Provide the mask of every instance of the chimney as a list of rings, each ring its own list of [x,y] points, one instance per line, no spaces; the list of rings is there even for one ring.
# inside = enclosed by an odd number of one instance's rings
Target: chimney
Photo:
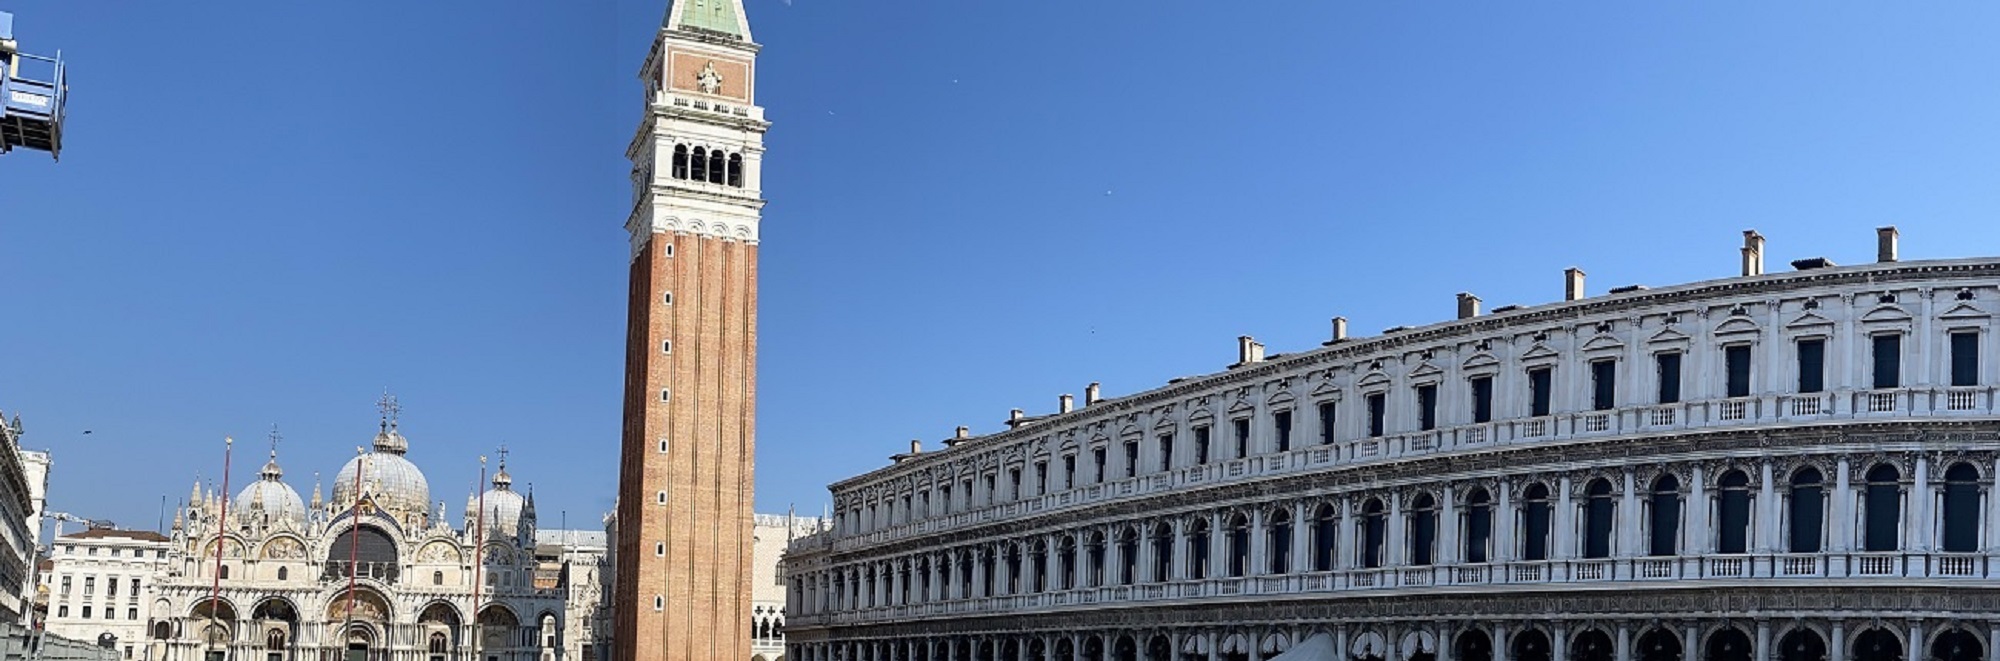
[[[1585,273],[1577,268],[1571,267],[1565,270],[1565,301],[1575,301],[1582,300],[1585,296]]]
[[[1894,225],[1878,228],[1878,262],[1898,262],[1898,247],[1899,231]]]
[[[1100,393],[1100,383],[1093,382],[1087,385],[1085,392],[1085,406],[1087,407],[1096,404],[1101,400]]]
[[[956,428],[955,435],[955,439],[966,439],[970,438],[969,426],[960,426]]]
[[[1458,307],[1457,318],[1461,320],[1479,316],[1481,299],[1470,293],[1462,292],[1457,295]]]
[[[1016,408],[1011,410],[1007,422],[1010,429],[1017,428],[1024,418],[1024,413],[1022,409]]]
[[[1264,347],[1259,343],[1255,342],[1251,336],[1239,336],[1239,361],[1231,367],[1263,362],[1264,357]]]
[[[910,447],[909,454],[918,454],[922,453],[922,444],[921,440],[914,439],[910,441]]]
[[[1748,276],[1762,275],[1764,271],[1763,251],[1764,247],[1764,237],[1754,230],[1747,230],[1743,231],[1744,239],[1744,245],[1742,249],[1742,276]]]
[[[1074,397],[1070,394],[1062,394],[1059,399],[1059,413],[1068,413],[1072,412],[1074,405]]]
[[[1344,317],[1335,317],[1331,320],[1332,328],[1332,341],[1336,342],[1345,341],[1348,335],[1348,320]]]

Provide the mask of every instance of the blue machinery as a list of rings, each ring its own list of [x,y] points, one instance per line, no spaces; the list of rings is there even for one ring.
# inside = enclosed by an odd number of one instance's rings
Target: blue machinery
[[[12,14],[0,11],[0,154],[18,147],[47,152],[59,159],[66,92],[66,79],[60,52],[53,58],[20,53],[12,33]]]

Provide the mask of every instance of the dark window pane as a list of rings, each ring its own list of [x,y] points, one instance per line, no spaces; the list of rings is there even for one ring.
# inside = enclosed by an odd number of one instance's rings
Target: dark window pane
[[[1433,384],[1418,386],[1417,391],[1419,411],[1419,422],[1421,430],[1431,430],[1436,428],[1437,398],[1437,386]]]
[[[1744,397],[1750,395],[1750,371],[1751,349],[1747,344],[1725,347],[1726,379],[1726,397]]]
[[[1410,564],[1419,566],[1432,564],[1436,534],[1437,514],[1435,510],[1424,510],[1413,515],[1412,520]]]
[[[1651,503],[1651,526],[1650,554],[1656,556],[1668,556],[1677,554],[1677,544],[1680,508],[1678,494],[1671,492],[1656,492]]]
[[[1901,335],[1897,334],[1876,335],[1872,339],[1874,364],[1873,387],[1878,389],[1895,388],[1900,386]]]
[[[1336,427],[1336,410],[1334,402],[1322,402],[1318,408],[1320,443],[1323,445],[1332,443],[1334,439],[1334,434]]]
[[[1125,477],[1129,478],[1135,477],[1139,461],[1140,450],[1139,445],[1135,440],[1124,444],[1125,462]]]
[[[1249,456],[1250,426],[1250,420],[1246,419],[1237,419],[1233,421],[1233,427],[1235,446],[1235,453],[1233,458],[1243,458]]]
[[[1551,413],[1552,383],[1552,369],[1544,367],[1532,369],[1528,371],[1531,401],[1531,408],[1530,415],[1534,417],[1547,416]]]
[[[1980,499],[1979,486],[1975,481],[1948,480],[1945,489],[1942,515],[1944,551],[1958,553],[1974,552],[1978,550],[1979,514],[1978,506]]]
[[[1366,516],[1365,522],[1364,539],[1362,563],[1364,568],[1377,568],[1382,566],[1382,554],[1385,532],[1385,517],[1379,513]]]
[[[1385,434],[1386,393],[1375,393],[1367,396],[1367,402],[1369,421],[1369,436],[1374,437],[1379,437]]]
[[[1979,360],[1978,349],[1979,332],[1974,331],[1953,332],[1950,336],[1951,368],[1951,386],[1975,386],[1979,384],[1978,373]]]
[[[1195,460],[1196,464],[1206,464],[1209,460],[1209,449],[1210,431],[1208,427],[1204,426],[1194,428]]]
[[[1662,404],[1676,403],[1680,401],[1681,387],[1681,361],[1682,355],[1678,353],[1663,353],[1655,355],[1659,380],[1658,389],[1658,402]]]
[[[1172,434],[1164,434],[1158,437],[1159,449],[1159,470],[1164,471],[1171,469],[1174,449],[1174,438]]]
[[[1281,411],[1274,414],[1273,419],[1273,429],[1275,436],[1276,450],[1280,452],[1290,451],[1291,447],[1292,423],[1292,415],[1290,411]]]
[[[1530,501],[1524,509],[1523,518],[1525,533],[1523,548],[1523,560],[1548,560],[1548,545],[1552,508],[1547,501]]]
[[[1490,506],[1478,505],[1469,508],[1467,512],[1465,551],[1465,561],[1469,563],[1483,563],[1488,561],[1488,549],[1492,524],[1492,511]]]
[[[1482,376],[1473,378],[1471,383],[1473,398],[1473,423],[1483,423],[1492,421],[1493,385],[1491,377]]]
[[[1790,553],[1815,553],[1820,552],[1822,514],[1823,510],[1822,489],[1818,485],[1794,486],[1790,500]]]
[[[1584,552],[1583,558],[1605,558],[1610,556],[1611,538],[1613,527],[1614,502],[1608,495],[1590,498],[1586,507],[1586,523]]]
[[[1900,524],[1900,499],[1899,486],[1893,482],[1883,483],[1872,483],[1867,486],[1864,505],[1866,509],[1864,551],[1893,551],[1898,549],[1898,535]]]
[[[1797,343],[1798,361],[1798,393],[1816,393],[1824,390],[1824,352],[1825,344],[1823,339],[1804,339]]]
[[[1721,495],[1718,504],[1719,516],[1718,527],[1719,537],[1717,547],[1718,553],[1738,554],[1747,552],[1747,536],[1749,524],[1749,495],[1747,489],[1725,489]]]
[[[1609,410],[1615,406],[1616,381],[1616,362],[1612,360],[1602,360],[1591,363],[1591,368],[1593,384],[1593,410]]]

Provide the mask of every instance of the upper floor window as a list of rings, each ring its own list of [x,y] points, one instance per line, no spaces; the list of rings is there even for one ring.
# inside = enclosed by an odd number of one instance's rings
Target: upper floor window
[[[1292,420],[1292,414],[1289,410],[1273,413],[1273,429],[1275,437],[1276,450],[1282,453],[1291,450]]]
[[[1379,437],[1385,435],[1386,393],[1381,392],[1368,394],[1366,398],[1368,413],[1368,432],[1370,437]]]
[[[1438,405],[1437,388],[1436,384],[1424,384],[1416,388],[1418,408],[1419,429],[1426,431],[1435,429],[1437,425],[1437,411]]]
[[[1333,443],[1336,426],[1336,411],[1335,402],[1328,401],[1318,404],[1319,434],[1320,444],[1324,445]]]
[[[1234,435],[1235,451],[1233,458],[1245,458],[1249,456],[1250,440],[1250,420],[1246,418],[1240,418],[1232,421]]]
[[[1195,464],[1206,464],[1209,460],[1210,431],[1208,426],[1198,426],[1194,428],[1195,458]]]
[[[1681,392],[1681,376],[1682,354],[1677,352],[1666,352],[1655,355],[1656,369],[1658,376],[1657,399],[1660,404],[1679,403]]]
[[[1750,391],[1751,347],[1747,344],[1739,344],[1725,347],[1725,397],[1749,397]]]
[[[1139,461],[1140,451],[1139,445],[1137,441],[1129,441],[1124,444],[1125,458],[1125,477],[1130,478],[1136,476],[1136,472]],[[1163,465],[1162,470],[1166,469]]]
[[[1062,458],[1063,464],[1063,481],[1062,486],[1065,488],[1072,488],[1076,486],[1076,481],[1075,477],[1077,461],[1075,455],[1067,455]]]
[[[1094,483],[1101,483],[1105,481],[1105,466],[1107,457],[1106,449],[1102,447],[1092,449],[1093,458]],[[1131,446],[1136,449],[1136,441],[1126,443]],[[1128,464],[1135,463],[1128,459]]]
[[[1592,404],[1593,410],[1603,411],[1615,408],[1616,378],[1616,361],[1612,359],[1602,359],[1590,363],[1593,386],[1593,395]]]
[[[1893,333],[1872,336],[1873,363],[1873,388],[1879,389],[1900,388],[1901,350],[1901,335]]]
[[[1820,338],[1800,339],[1797,344],[1798,364],[1798,393],[1816,393],[1824,391],[1824,358],[1825,340]]]
[[[1174,437],[1172,433],[1165,433],[1158,436],[1159,470],[1164,471],[1171,469],[1174,449]],[[1133,452],[1136,458],[1136,447]]]
[[[1477,376],[1470,380],[1472,394],[1473,408],[1473,423],[1484,423],[1492,421],[1493,395],[1493,380],[1491,376]]]
[[[1950,334],[1950,357],[1951,365],[1950,382],[1952,386],[1975,386],[1979,384],[1978,372],[1979,356],[1979,331],[1955,331]]]
[[[1530,397],[1530,417],[1536,417],[1547,416],[1551,414],[1552,404],[1552,375],[1553,369],[1549,367],[1539,367],[1528,370]]]

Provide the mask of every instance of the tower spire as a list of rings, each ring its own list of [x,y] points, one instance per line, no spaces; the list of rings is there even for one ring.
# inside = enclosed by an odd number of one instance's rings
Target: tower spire
[[[706,36],[731,38],[742,41],[750,41],[749,27],[741,0],[674,0],[664,25],[667,29],[684,31]]]

